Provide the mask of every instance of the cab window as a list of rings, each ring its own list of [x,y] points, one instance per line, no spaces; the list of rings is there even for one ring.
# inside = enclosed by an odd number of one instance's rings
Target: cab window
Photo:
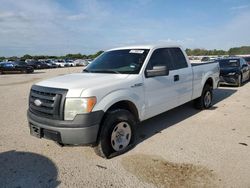
[[[153,69],[154,66],[168,66],[166,67],[170,70],[173,70],[173,66],[171,58],[169,51],[169,49],[167,48],[159,48],[161,49],[156,49],[151,56],[151,57],[148,63],[147,68],[149,70]]]

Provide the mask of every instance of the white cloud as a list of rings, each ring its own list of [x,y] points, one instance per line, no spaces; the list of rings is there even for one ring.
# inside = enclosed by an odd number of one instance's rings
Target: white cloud
[[[68,20],[73,21],[85,20],[87,17],[87,15],[82,13],[79,14],[71,15],[67,17]]]
[[[239,6],[231,7],[230,10],[240,10],[245,9],[249,7],[249,5],[241,5]]]

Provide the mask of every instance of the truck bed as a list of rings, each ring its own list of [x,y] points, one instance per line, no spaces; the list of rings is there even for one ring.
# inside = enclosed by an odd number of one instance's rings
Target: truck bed
[[[211,62],[207,62],[201,63],[203,62],[197,63],[191,63],[191,66],[196,66],[203,65],[207,64],[216,63],[215,61],[209,61]]]

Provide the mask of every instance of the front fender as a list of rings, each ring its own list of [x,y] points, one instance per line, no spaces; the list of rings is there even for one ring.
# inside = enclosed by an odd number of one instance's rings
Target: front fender
[[[140,120],[141,118],[141,110],[143,106],[143,101],[144,97],[142,97],[135,93],[127,89],[120,89],[122,90],[117,90],[110,93],[103,97],[95,106],[93,110],[94,111],[102,110],[105,112],[113,105],[118,102],[123,101],[129,101],[133,103],[136,107],[138,112],[139,118]]]

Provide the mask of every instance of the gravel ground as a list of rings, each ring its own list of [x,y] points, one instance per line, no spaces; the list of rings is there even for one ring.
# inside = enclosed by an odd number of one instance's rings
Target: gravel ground
[[[90,147],[61,147],[50,140],[40,139],[30,136],[26,116],[28,101],[29,90],[32,84],[44,79],[58,75],[82,71],[81,67],[69,68],[36,71],[34,74],[0,75],[0,161],[0,187],[98,187],[227,187],[250,187],[250,82],[240,88],[234,87],[221,87],[214,92],[214,105],[210,110],[200,111],[193,109],[192,103],[188,103],[144,122],[139,127],[139,136],[136,147],[127,153],[109,160],[105,160],[97,156]]]

